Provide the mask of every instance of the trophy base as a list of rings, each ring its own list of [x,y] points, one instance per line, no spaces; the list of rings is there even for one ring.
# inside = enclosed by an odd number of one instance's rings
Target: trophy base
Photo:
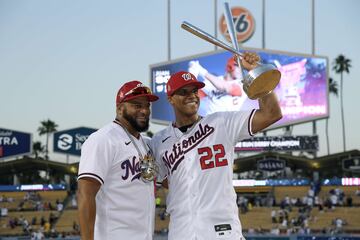
[[[253,100],[260,98],[270,93],[278,84],[281,78],[281,74],[279,70],[274,66],[270,64],[264,64],[250,71],[246,77],[243,83],[243,87],[248,97]]]

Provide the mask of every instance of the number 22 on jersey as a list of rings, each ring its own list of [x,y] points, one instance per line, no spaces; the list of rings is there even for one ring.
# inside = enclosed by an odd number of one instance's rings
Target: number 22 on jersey
[[[210,169],[211,168],[220,167],[228,165],[228,162],[226,158],[224,158],[225,154],[225,150],[223,145],[221,144],[217,144],[210,147],[208,147],[198,148],[198,153],[200,156],[200,163],[202,170]]]

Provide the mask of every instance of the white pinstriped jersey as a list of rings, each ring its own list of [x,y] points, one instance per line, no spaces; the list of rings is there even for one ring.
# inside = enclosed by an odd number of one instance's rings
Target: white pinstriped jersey
[[[184,134],[177,128],[170,126],[156,134],[152,139],[150,143],[157,161],[160,166],[159,180],[167,177],[169,185],[169,193],[167,197],[167,210],[170,214],[169,240],[196,239],[200,240],[223,239],[240,240],[243,236],[236,201],[236,194],[232,183],[234,152],[234,146],[238,141],[251,137],[251,123],[255,110],[243,112],[218,112],[204,117]]]
[[[117,124],[112,122],[90,135],[82,147],[82,151],[79,167],[78,179],[85,177],[90,177],[95,179],[102,184],[100,189],[96,196],[95,240],[139,239],[151,240],[153,238],[155,205],[154,194],[154,183],[145,183],[139,178],[140,172],[138,152],[122,127]],[[146,153],[141,139],[134,138],[136,143],[143,155]]]

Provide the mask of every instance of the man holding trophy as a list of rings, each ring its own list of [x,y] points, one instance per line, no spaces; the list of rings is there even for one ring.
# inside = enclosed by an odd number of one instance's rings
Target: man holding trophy
[[[235,192],[232,182],[234,158],[234,147],[236,143],[244,139],[250,138],[253,134],[262,130],[279,120],[282,116],[276,95],[271,92],[259,98],[259,109],[248,111],[218,112],[203,117],[198,114],[200,99],[197,91],[203,87],[205,83],[199,82],[190,72],[177,72],[171,76],[167,84],[168,101],[172,105],[175,115],[175,122],[165,129],[156,134],[151,140],[150,145],[153,150],[155,158],[159,166],[159,174],[158,181],[164,180],[168,182],[169,192],[167,199],[167,211],[170,215],[169,233],[168,240],[198,239],[196,240],[227,239],[236,240],[243,239],[241,224],[239,218]],[[254,53],[245,53],[242,58],[242,66],[250,71],[256,67],[259,59],[258,55]]]
[[[241,77],[244,91],[250,99],[258,99],[259,109],[247,111],[240,111],[217,112],[203,117],[198,113],[200,103],[199,90],[205,87],[204,82],[199,82],[192,73],[183,71],[172,74],[166,85],[168,101],[172,105],[175,115],[175,121],[169,126],[155,135],[150,142],[159,170],[158,181],[167,182],[169,189],[167,200],[167,211],[170,215],[169,231],[168,240],[175,240],[193,239],[200,240],[215,240],[220,239],[235,240],[244,239],[236,202],[236,195],[233,185],[234,148],[237,142],[250,137],[281,119],[282,115],[277,96],[272,91],[280,81],[280,73],[274,66],[259,64],[260,57],[255,53],[240,53],[234,35],[234,28],[229,7],[225,2],[226,15],[229,31],[232,37],[234,48],[229,46],[198,28],[186,22],[181,25],[186,30],[203,39],[232,52],[236,55],[237,64],[241,69]],[[246,77],[242,71],[242,67],[249,71]]]
[[[158,97],[152,94],[150,89],[138,81],[132,81],[124,84],[118,92],[116,99],[116,119],[91,135],[83,145],[78,174],[78,194],[79,216],[81,231],[81,238],[85,240],[99,239],[104,240],[131,239],[135,240],[140,239],[153,240],[153,235],[155,214],[154,185],[153,180],[157,173],[157,168],[150,150],[140,133],[147,130],[149,126],[150,102],[156,101]]]

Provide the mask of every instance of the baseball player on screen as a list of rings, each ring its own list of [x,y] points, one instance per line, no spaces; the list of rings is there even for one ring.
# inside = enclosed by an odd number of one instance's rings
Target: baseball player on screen
[[[246,94],[242,91],[242,77],[241,68],[237,64],[233,56],[226,61],[225,73],[224,76],[216,76],[210,73],[203,67],[201,65],[198,60],[194,60],[189,62],[189,67],[188,71],[194,75],[198,79],[198,75],[202,78],[205,85],[200,91],[204,96],[200,98],[201,102],[201,105],[198,112],[201,115],[205,115],[220,111],[237,111],[241,109],[243,104],[247,98]]]
[[[158,97],[152,94],[149,88],[138,81],[132,81],[124,84],[118,92],[116,100],[116,119],[91,135],[83,145],[79,167],[78,178],[78,191],[79,217],[81,229],[81,240],[116,240],[121,239],[136,240],[140,239],[149,240],[153,239],[155,212],[154,187],[153,182],[146,182],[141,180],[141,160],[151,156],[151,152],[139,132],[146,131],[149,125],[150,102],[156,101]]]
[[[234,147],[237,142],[243,139],[250,138],[255,133],[269,126],[279,120],[282,116],[276,95],[272,92],[259,100],[259,109],[247,111],[219,112],[202,117],[198,114],[199,102],[198,90],[204,87],[204,83],[200,82],[189,72],[177,72],[171,76],[167,84],[168,101],[172,105],[175,115],[175,122],[155,135],[149,142],[159,166],[159,181],[168,181],[169,191],[167,198],[167,211],[170,215],[169,233],[168,240],[185,240],[195,239],[200,240],[225,239],[236,240],[243,239],[241,224],[239,219],[236,201],[236,194],[232,182],[234,158]],[[249,70],[255,68],[259,58],[256,53],[245,53],[242,62],[243,66]]]

